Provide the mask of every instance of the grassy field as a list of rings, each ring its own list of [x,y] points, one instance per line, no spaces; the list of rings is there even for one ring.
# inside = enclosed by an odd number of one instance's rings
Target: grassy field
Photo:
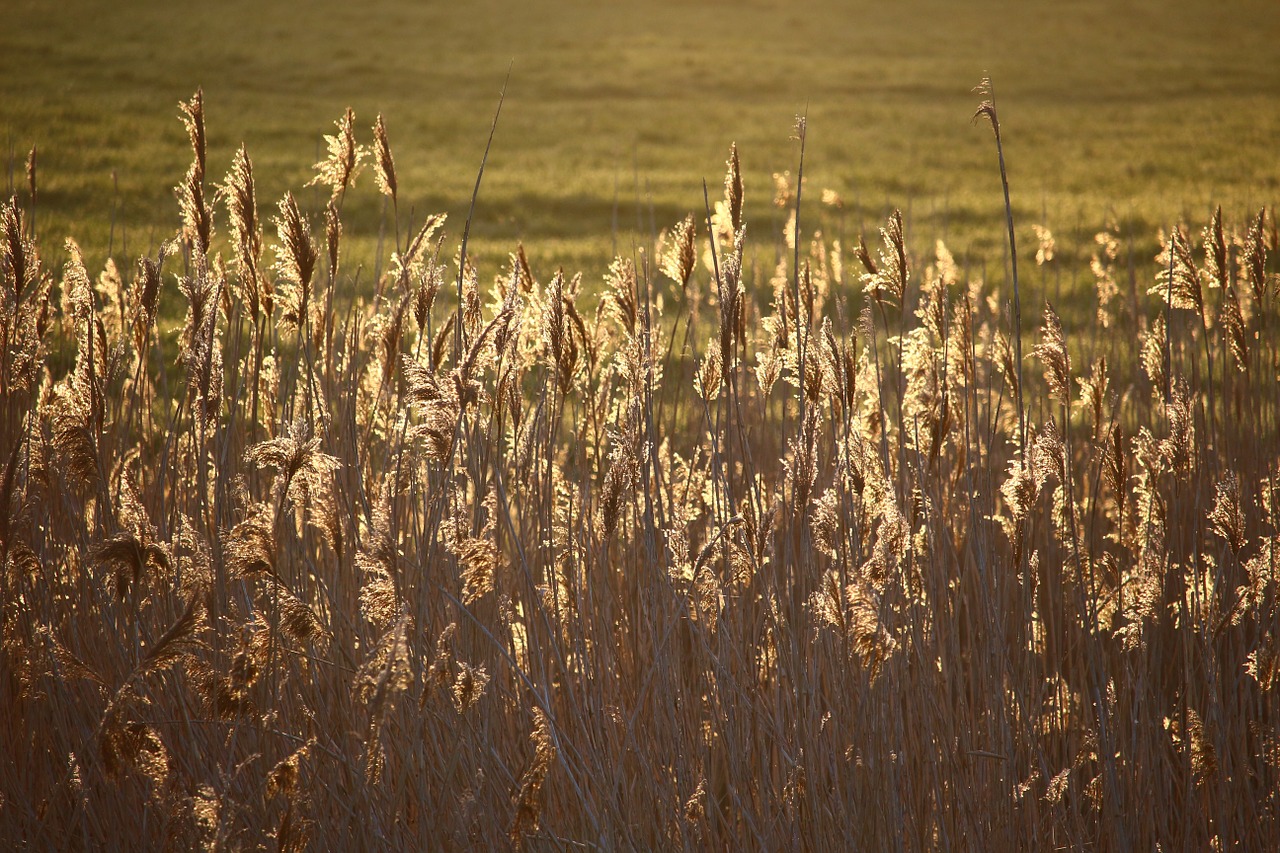
[[[750,214],[759,227],[774,220],[772,173],[796,169],[798,146],[790,139],[796,114],[809,114],[809,190],[834,189],[846,202],[843,221],[830,217],[827,231],[872,229],[894,205],[907,215],[909,243],[929,249],[942,236],[957,255],[992,256],[1003,208],[987,129],[970,127],[974,87],[985,72],[993,77],[1002,111],[1015,206],[1028,246],[1032,221],[1048,223],[1068,254],[1112,216],[1154,253],[1151,235],[1174,219],[1205,220],[1213,202],[1242,217],[1278,195],[1275,144],[1280,135],[1280,21],[1266,0],[1233,4],[1231,14],[1207,2],[1074,3],[1068,8],[995,0],[885,4],[836,2],[468,3],[316,2],[301,15],[294,3],[220,2],[185,8],[147,1],[121,6],[72,0],[57,7],[31,0],[10,0],[0,35],[0,139],[18,183],[27,149],[37,144],[43,191],[38,222],[53,235],[75,235],[100,262],[116,210],[116,245],[145,249],[177,226],[177,208],[168,189],[185,167],[186,148],[175,104],[203,86],[210,121],[209,174],[220,179],[242,141],[262,174],[258,195],[264,209],[305,180],[334,121],[351,105],[367,142],[375,114],[385,115],[401,175],[403,220],[447,210],[460,230],[501,86],[510,65],[511,81],[474,223],[477,256],[496,265],[522,239],[543,273],[562,265],[596,280],[614,254],[630,255],[636,227],[644,238],[702,206],[701,180],[718,181],[730,141],[740,145]],[[347,205],[349,241],[370,259],[382,208],[367,176]],[[318,220],[320,195],[303,201]]]
[[[1262,4],[1184,8],[1074,4],[1069,21],[1020,4],[913,4],[854,10],[746,5],[385,8],[377,3],[278,9],[236,3],[187,11],[8,4],[0,13],[1,110],[13,192],[0,200],[0,849],[1040,850],[1264,850],[1280,837],[1280,282],[1274,151],[1278,119],[1275,23]],[[363,145],[383,112],[399,168],[395,218],[372,165],[349,190],[342,156],[320,169],[333,185],[305,189],[325,133],[350,104]],[[1020,277],[1011,276],[994,134],[971,124],[980,69],[994,74],[1018,224]],[[515,62],[474,225],[477,270],[455,254],[498,88]],[[805,198],[775,206],[772,172],[797,166],[794,115],[808,111]],[[702,205],[704,176],[716,211],[712,233],[674,225]],[[22,171],[28,143],[40,144],[35,194]],[[438,236],[421,225],[436,210],[451,214]]]

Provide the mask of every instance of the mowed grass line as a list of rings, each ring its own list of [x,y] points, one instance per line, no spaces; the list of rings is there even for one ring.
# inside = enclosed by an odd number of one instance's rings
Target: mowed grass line
[[[1051,10],[1006,0],[960,4],[920,0],[895,5],[831,2],[597,4],[567,1],[536,9],[489,0],[461,5],[394,2],[288,4],[226,1],[183,10],[149,0],[121,8],[77,0],[57,6],[21,0],[0,11],[0,130],[10,185],[22,184],[22,163],[31,145],[39,146],[40,231],[79,238],[95,267],[105,252],[142,251],[173,231],[179,218],[170,188],[188,158],[175,104],[203,86],[210,118],[209,175],[220,180],[242,141],[258,169],[263,210],[307,179],[333,121],[350,104],[366,134],[378,112],[385,114],[401,176],[403,230],[436,210],[463,218],[497,96],[509,65],[512,79],[472,230],[475,258],[496,266],[520,240],[530,244],[531,262],[547,275],[559,264],[595,279],[612,257],[701,206],[701,180],[717,181],[731,140],[740,145],[751,221],[771,222],[772,172],[795,168],[794,116],[808,112],[810,188],[836,190],[847,206],[828,226],[870,231],[894,205],[906,212],[909,240],[926,249],[943,236],[959,257],[991,256],[1003,211],[986,128],[966,128],[979,76],[992,75],[1000,103],[1019,226],[1045,219],[1059,234],[1116,218],[1132,233],[1151,236],[1170,214],[1203,221],[1213,200],[1241,217],[1277,196],[1274,142],[1280,135],[1280,21],[1267,2],[1235,3],[1229,16],[1213,3],[1079,3]],[[371,260],[381,226],[393,231],[367,174],[347,204],[349,252]],[[316,219],[324,199],[317,193],[303,202]]]

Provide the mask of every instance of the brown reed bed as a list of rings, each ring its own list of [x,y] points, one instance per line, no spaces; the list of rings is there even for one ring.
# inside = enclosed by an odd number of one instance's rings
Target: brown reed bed
[[[206,171],[201,96],[182,105],[194,161],[177,189],[183,228],[153,254],[91,274],[72,240],[60,271],[48,268],[27,215],[35,180],[0,210],[0,708],[0,840],[11,847],[713,849],[1264,849],[1280,836],[1280,707],[1277,693],[1280,400],[1275,221],[1263,210],[1233,225],[1219,210],[1200,232],[1172,224],[1146,280],[1123,274],[1119,235],[1103,228],[1088,273],[1098,297],[1074,330],[1024,282],[1018,301],[1044,307],[1029,357],[1000,290],[959,268],[942,243],[926,258],[909,251],[901,215],[855,247],[803,230],[801,187],[781,180],[777,202],[791,223],[750,250],[735,148],[721,198],[614,263],[604,283],[530,268],[521,249],[488,273],[452,246],[442,216],[408,227],[396,209],[395,246],[370,298],[351,298],[355,275],[343,267],[342,203],[365,164],[394,211],[399,184],[382,119],[366,151],[348,110],[315,177],[331,194],[323,210],[307,211],[288,193],[266,224],[243,147],[220,183]],[[168,290],[186,307],[175,350],[159,309]],[[1053,235],[1038,225],[1037,264],[1054,265]]]

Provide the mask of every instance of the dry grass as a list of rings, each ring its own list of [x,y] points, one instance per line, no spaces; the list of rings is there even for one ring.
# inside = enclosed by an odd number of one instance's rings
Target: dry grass
[[[1117,270],[1118,234],[1098,235],[1096,331],[1072,335],[1048,304],[1025,377],[1003,296],[959,270],[942,244],[930,260],[909,256],[899,215],[886,222],[879,251],[803,233],[799,189],[781,179],[777,203],[795,213],[784,234],[749,243],[735,150],[721,200],[615,264],[594,307],[579,276],[531,270],[521,250],[490,279],[454,252],[438,217],[406,226],[371,301],[351,303],[342,262],[342,203],[370,155],[379,191],[396,202],[395,162],[380,118],[368,152],[348,111],[315,178],[332,189],[321,237],[291,194],[278,203],[276,263],[267,265],[251,163],[241,150],[220,186],[205,172],[201,98],[183,106],[194,162],[177,190],[184,227],[157,255],[92,277],[73,242],[60,275],[44,267],[20,197],[3,205],[0,322],[0,704],[0,836],[6,846],[236,848],[948,848],[1263,849],[1280,836],[1280,705],[1277,701],[1280,369],[1274,223],[1263,211],[1234,227],[1217,214],[1199,237],[1172,228],[1149,291]],[[156,319],[161,290],[177,288],[188,305],[174,364]],[[1041,228],[1036,262],[1053,265],[1053,237]]]

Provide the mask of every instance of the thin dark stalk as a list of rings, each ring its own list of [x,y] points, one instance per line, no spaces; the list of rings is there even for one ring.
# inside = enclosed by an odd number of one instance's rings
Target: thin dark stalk
[[[799,118],[797,122],[797,130],[800,147],[800,152],[797,177],[793,255],[793,286],[799,371],[798,381],[799,387],[799,404],[798,425],[803,430],[806,413],[805,386],[807,343],[813,318],[809,316],[806,309],[803,324],[800,319],[801,309],[800,276],[800,247],[802,242],[801,211],[804,175],[804,165],[807,131],[807,115]]]
[[[469,211],[464,226],[461,242],[457,283],[458,311],[455,330],[455,363],[461,360],[463,348],[462,338],[463,322],[463,289],[467,258],[467,251],[471,226],[474,218],[475,209],[485,167],[497,126],[514,62],[513,60],[503,84],[497,108],[495,112],[471,197]]]
[[[989,78],[984,79],[978,90],[988,97],[979,107],[974,117],[984,116],[988,118],[994,131],[1000,169],[1008,234],[1013,295],[1013,334],[1018,385],[1016,397],[1019,425],[1019,446],[1025,456],[1027,433],[1023,397],[1021,316],[1016,236],[1005,160],[993,86]]]

